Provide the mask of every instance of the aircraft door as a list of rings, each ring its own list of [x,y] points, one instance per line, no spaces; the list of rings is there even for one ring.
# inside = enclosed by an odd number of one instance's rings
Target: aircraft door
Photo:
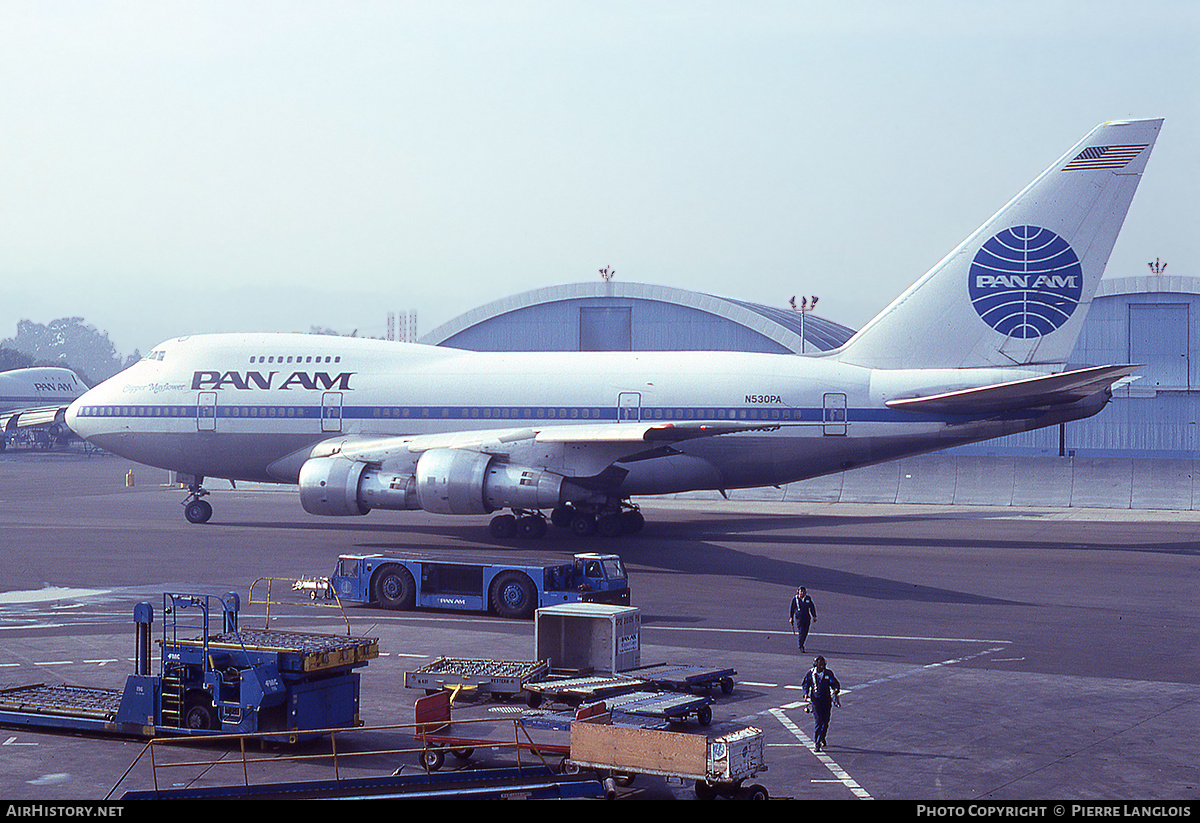
[[[322,396],[321,419],[321,432],[342,432],[342,392],[325,392]]]
[[[637,392],[620,392],[618,399],[618,422],[635,422],[641,420],[640,411],[640,401],[641,395]]]
[[[217,397],[216,392],[199,392],[197,400],[197,431],[216,431]]]
[[[847,395],[839,393],[828,393],[824,395],[823,408],[823,435],[843,436],[847,434]]]

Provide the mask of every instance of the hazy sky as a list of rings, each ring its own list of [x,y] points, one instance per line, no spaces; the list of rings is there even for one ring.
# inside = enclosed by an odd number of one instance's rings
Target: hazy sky
[[[388,311],[416,311],[422,334],[482,303],[534,288],[596,279],[610,265],[620,280],[663,284],[780,306],[797,293],[819,295],[821,315],[857,329],[1098,123],[1112,118],[1163,117],[1167,120],[1106,276],[1147,274],[1146,262],[1161,257],[1171,274],[1199,275],[1200,5],[1192,0],[984,2],[727,2],[323,1],[147,2],[0,0],[0,338],[12,336],[18,320],[80,316],[109,333],[122,355],[177,335],[207,331],[334,329],[382,336]]]

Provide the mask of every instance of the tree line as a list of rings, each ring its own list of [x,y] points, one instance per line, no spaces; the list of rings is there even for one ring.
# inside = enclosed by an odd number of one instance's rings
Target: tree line
[[[138,350],[124,359],[118,354],[107,333],[85,323],[81,316],[55,319],[44,325],[28,320],[18,321],[16,335],[0,341],[0,371],[37,366],[56,366],[72,369],[86,385],[93,386],[141,359]]]

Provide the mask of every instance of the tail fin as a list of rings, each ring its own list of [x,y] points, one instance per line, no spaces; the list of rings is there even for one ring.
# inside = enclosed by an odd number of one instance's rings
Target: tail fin
[[[1063,365],[1071,352],[1160,129],[1162,119],[1102,123],[833,354],[845,362],[880,368],[952,368]]]

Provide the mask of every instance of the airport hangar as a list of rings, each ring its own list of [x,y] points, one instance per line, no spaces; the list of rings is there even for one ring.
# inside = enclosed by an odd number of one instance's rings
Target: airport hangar
[[[1102,280],[1068,367],[1116,363],[1142,364],[1141,378],[1115,390],[1112,402],[1094,418],[934,454],[804,481],[783,488],[729,492],[739,499],[798,501],[1001,505],[1200,510],[1200,481],[1194,479],[1200,452],[1200,358],[1191,358],[1190,341],[1200,339],[1200,278],[1154,274]],[[774,307],[657,285],[608,280],[554,286],[517,294],[478,307],[422,336],[422,343],[479,351],[633,351],[712,350],[803,354],[834,349],[850,338],[854,331],[806,310]],[[1152,263],[1152,273],[1166,268]]]

